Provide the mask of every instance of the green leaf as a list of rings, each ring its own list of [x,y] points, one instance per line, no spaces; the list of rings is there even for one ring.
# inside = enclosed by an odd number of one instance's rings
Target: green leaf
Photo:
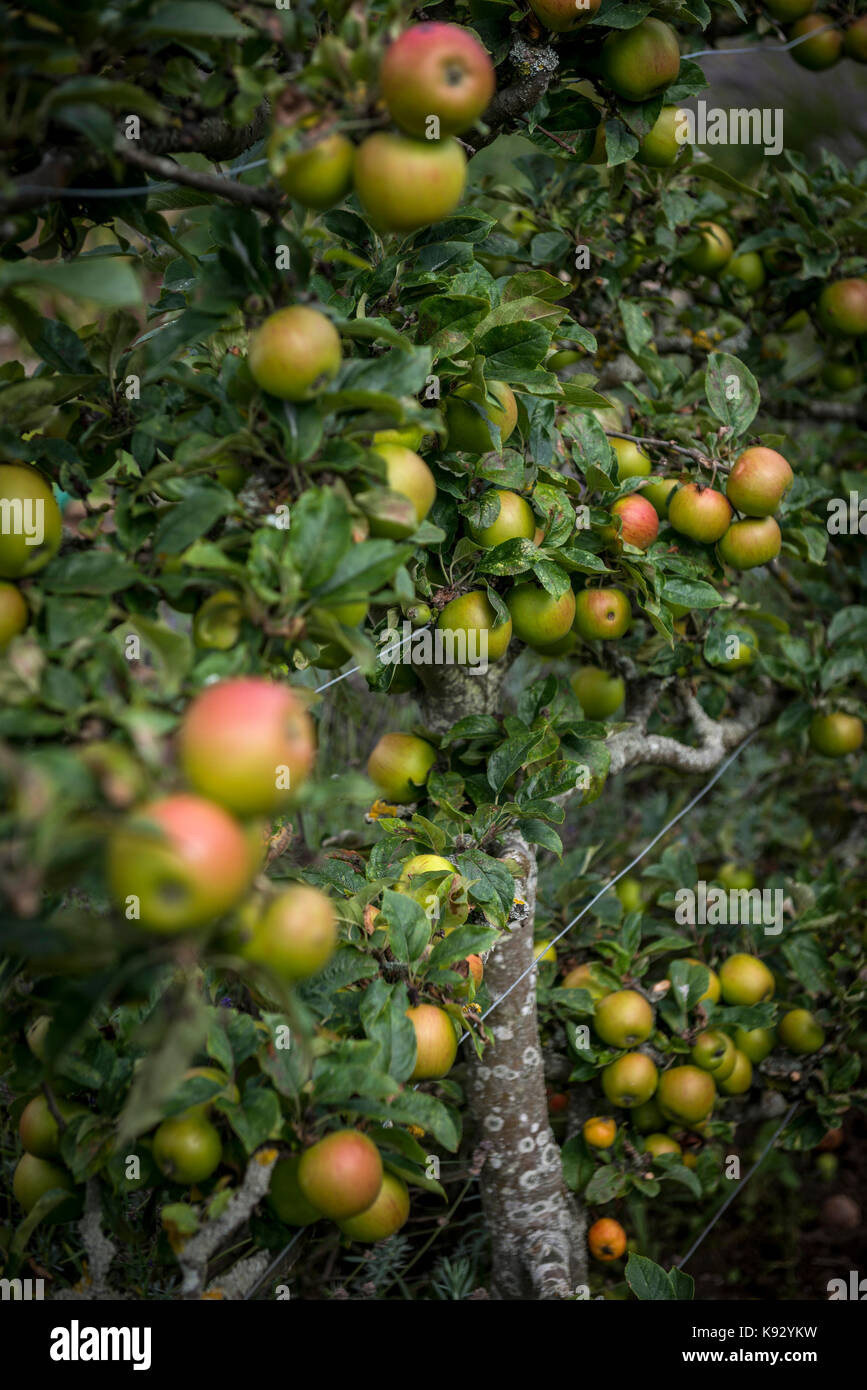
[[[757,382],[749,368],[736,357],[724,352],[712,352],[709,356],[705,376],[705,386],[708,402],[713,413],[731,432],[731,437],[735,438],[745,433],[758,411],[761,399]]]
[[[232,495],[227,490],[212,483],[202,483],[191,488],[182,501],[174,506],[165,514],[155,530],[152,545],[155,553],[178,554],[203,537],[220,518],[232,510],[234,503]]]
[[[107,255],[94,254],[53,265],[46,265],[27,260],[0,265],[0,291],[19,285],[32,285],[42,289],[58,291],[75,298],[89,300],[98,305],[111,308],[138,307],[142,302],[141,286],[129,260]]]
[[[633,1253],[629,1254],[625,1274],[626,1280],[631,1290],[640,1301],[671,1301],[677,1297],[671,1280],[664,1270],[647,1257]]]
[[[245,39],[251,37],[251,30],[237,20],[228,8],[211,0],[181,0],[181,3],[170,3],[159,6],[148,19],[134,27],[140,36],[164,35],[174,38],[232,39]]]

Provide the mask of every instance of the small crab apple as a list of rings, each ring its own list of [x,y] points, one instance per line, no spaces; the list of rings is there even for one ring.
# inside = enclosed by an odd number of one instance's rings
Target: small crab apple
[[[587,1233],[588,1247],[592,1256],[600,1262],[607,1263],[618,1259],[625,1253],[627,1241],[625,1230],[615,1219],[603,1218],[593,1223]]]
[[[617,1123],[612,1117],[593,1116],[584,1123],[582,1132],[586,1143],[591,1147],[603,1149],[609,1148],[613,1145],[617,1131]]]

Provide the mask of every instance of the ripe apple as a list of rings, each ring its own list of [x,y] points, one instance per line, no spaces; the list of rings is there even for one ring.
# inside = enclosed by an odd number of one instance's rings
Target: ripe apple
[[[621,591],[610,588],[584,589],[577,595],[575,616],[573,622],[574,629],[584,640],[613,640],[621,637],[628,631],[631,621],[631,611],[628,597]]]
[[[719,559],[733,568],[743,570],[767,564],[779,554],[782,540],[780,529],[774,517],[768,516],[760,519],[749,519],[733,522],[717,544]]]
[[[292,305],[269,315],[251,336],[248,349],[249,368],[255,382],[260,389],[280,399],[297,402],[313,399],[329,384],[340,368],[342,357],[340,338],[331,321],[319,311],[303,305]]]
[[[613,1144],[617,1133],[617,1123],[613,1118],[596,1116],[589,1119],[584,1123],[582,1132],[585,1141],[590,1147],[604,1149],[610,1148]]]
[[[827,331],[836,336],[859,336],[867,333],[867,280],[860,278],[847,278],[823,287],[817,303],[817,315],[820,325]]]
[[[336,948],[338,936],[336,916],[330,899],[318,889],[303,883],[295,883],[280,893],[267,904],[263,913],[254,922],[251,936],[241,950],[244,958],[254,963],[263,965],[282,979],[290,982],[307,978],[318,973],[330,960]]]
[[[279,1220],[287,1225],[295,1227],[306,1227],[321,1219],[322,1213],[308,1201],[301,1190],[298,1178],[298,1170],[300,1163],[300,1154],[289,1158],[279,1160],[272,1170],[268,1198],[269,1205]]]
[[[686,142],[681,143],[677,137],[680,108],[674,105],[663,106],[656,121],[647,135],[640,140],[636,160],[647,167],[661,168],[673,166]]]
[[[438,628],[465,635],[467,656],[470,648],[469,633],[474,632],[478,634],[475,640],[476,658],[482,658],[486,644],[488,661],[497,661],[505,654],[512,636],[513,625],[511,616],[504,622],[497,622],[495,611],[486,594],[481,591],[471,591],[448,602],[440,613],[437,622]],[[462,655],[456,642],[455,647],[455,657]]]
[[[294,127],[276,126],[272,133],[266,151],[271,172],[282,190],[290,197],[305,207],[319,211],[329,209],[343,200],[352,188],[355,148],[347,137],[335,131],[317,137],[314,130],[302,148],[298,148]]]
[[[614,501],[610,509],[612,515],[621,519],[621,525],[619,534],[615,527],[606,527],[602,534],[615,550],[619,551],[624,543],[645,551],[658,537],[659,519],[655,508],[637,492]]]
[[[364,1243],[373,1243],[386,1239],[397,1232],[407,1221],[410,1209],[409,1193],[405,1183],[398,1176],[386,1171],[383,1175],[380,1192],[372,1204],[362,1212],[338,1223],[343,1234],[352,1240]],[[445,26],[418,26],[423,27],[449,27]]]
[[[840,711],[827,714],[815,713],[809,727],[809,739],[813,748],[826,756],[833,757],[841,757],[862,747],[864,736],[864,727],[861,719]]]
[[[615,712],[623,702],[625,697],[625,682],[621,677],[612,675],[598,667],[585,666],[578,669],[571,678],[571,685],[587,718],[591,720],[602,720]]]
[[[764,0],[764,9],[774,18],[783,23],[789,23],[801,18],[810,12],[814,7],[816,0]]]
[[[565,975],[560,984],[559,988],[582,988],[588,990],[595,1002],[611,992],[608,987],[599,981],[594,972],[596,967],[591,963],[584,963],[573,968]]]
[[[369,1137],[354,1128],[332,1131],[301,1154],[296,1176],[302,1195],[313,1207],[332,1220],[341,1221],[365,1211],[376,1200],[383,1181],[382,1161],[377,1147]]]
[[[432,472],[422,458],[412,450],[397,444],[386,443],[376,445],[375,452],[385,460],[387,485],[390,490],[408,498],[414,507],[415,517],[413,521],[391,520],[386,517],[370,517],[370,530],[372,535],[400,539],[410,535],[426,517],[436,499],[436,484]]]
[[[174,933],[208,925],[234,907],[247,888],[253,873],[249,846],[240,825],[221,807],[191,794],[176,794],[149,803],[138,809],[110,836],[107,857],[107,878],[111,895],[121,909],[131,895],[138,899],[141,928],[159,933]]]
[[[650,1099],[632,1110],[631,1120],[634,1127],[639,1133],[645,1134],[656,1131],[665,1123],[665,1119],[657,1104],[655,1099]]]
[[[153,1141],[153,1153],[156,1164],[166,1178],[181,1185],[190,1186],[205,1181],[218,1167],[222,1157],[222,1145],[219,1133],[206,1117],[195,1111],[166,1119],[157,1129]]]
[[[592,1256],[600,1262],[607,1263],[620,1258],[626,1252],[627,1240],[625,1231],[618,1221],[609,1218],[603,1218],[593,1223],[587,1232],[588,1247]]]
[[[867,62],[867,16],[863,16],[853,22],[845,32],[843,50],[846,55],[861,63]]]
[[[714,1080],[708,1072],[692,1065],[677,1065],[662,1074],[659,1080],[656,1098],[663,1115],[671,1121],[680,1121],[690,1125],[706,1119],[711,1113],[717,1095]]]
[[[654,478],[650,483],[641,489],[640,495],[651,502],[659,517],[667,518],[668,507],[672,492],[678,485],[677,479],[671,478]]]
[[[654,1157],[666,1154],[682,1155],[682,1147],[676,1140],[663,1133],[650,1133],[644,1139],[642,1146],[643,1151],[649,1153]]]
[[[812,1054],[823,1046],[825,1039],[825,1032],[807,1009],[799,1008],[786,1012],[778,1026],[779,1040],[791,1051],[800,1055]]]
[[[734,1065],[729,1075],[723,1079],[718,1077],[719,1088],[725,1095],[738,1095],[743,1094],[751,1088],[753,1074],[752,1063],[745,1053],[736,1048],[735,1054]]]
[[[670,499],[668,506],[668,520],[675,530],[698,542],[709,544],[720,539],[726,533],[731,521],[732,509],[723,494],[702,484],[688,483],[679,487]]]
[[[492,489],[493,494],[499,499],[499,511],[494,521],[484,527],[468,525],[467,529],[470,536],[477,544],[486,548],[490,548],[512,539],[524,538],[533,539],[536,529],[536,522],[532,509],[526,499],[513,492],[500,489]],[[492,495],[489,492],[484,494],[485,499]]]
[[[768,1000],[773,997],[775,987],[773,975],[766,965],[757,957],[743,953],[736,953],[725,960],[721,966],[719,973],[722,996],[725,1003],[733,1005],[750,1005]]]
[[[421,1004],[406,1010],[416,1032],[417,1053],[416,1062],[410,1077],[411,1081],[443,1078],[452,1068],[457,1054],[458,1039],[450,1017],[442,1008],[429,1004]]]
[[[609,443],[616,456],[618,481],[622,482],[629,477],[638,476],[647,476],[651,473],[652,464],[649,456],[643,448],[632,441],[609,436]]]
[[[80,1210],[80,1202],[72,1176],[65,1168],[26,1152],[22,1156],[14,1171],[12,1183],[13,1194],[25,1213],[29,1214],[43,1195],[52,1190],[61,1189],[69,1193],[70,1197],[58,1204],[48,1219],[52,1222],[72,1220]]]
[[[500,444],[504,445],[513,433],[517,423],[518,408],[515,395],[506,382],[490,380],[487,384],[488,396],[494,397],[494,405],[474,383],[465,383],[446,399],[445,406],[449,450],[482,454],[497,449],[491,425],[500,430]]]
[[[657,18],[646,18],[630,29],[611,31],[602,46],[601,67],[603,77],[608,86],[619,96],[630,102],[642,102],[658,95],[674,82],[680,71],[680,53],[677,35],[671,27]]]
[[[792,58],[801,66],[812,71],[821,71],[833,66],[842,56],[843,34],[838,28],[828,28],[829,16],[824,14],[809,14],[795,23],[789,31],[789,39],[793,40],[818,30],[824,31],[789,50]]]
[[[686,962],[695,965],[703,965],[709,974],[709,981],[707,989],[696,1002],[701,1003],[707,1000],[714,1002],[719,1001],[721,988],[719,978],[715,971],[702,962],[695,958],[685,958]]]
[[[654,1012],[648,1001],[635,990],[620,990],[607,995],[597,1003],[593,1020],[595,1031],[600,1038],[611,1046],[619,1048],[631,1048],[645,1041],[651,1034],[654,1024]]]
[[[380,739],[370,755],[367,766],[368,775],[386,799],[397,804],[407,804],[417,801],[437,756],[436,749],[428,742],[412,734],[394,732],[385,735]]]
[[[651,1058],[640,1052],[631,1052],[606,1066],[601,1073],[601,1084],[606,1097],[615,1105],[621,1108],[629,1108],[640,1105],[649,1100],[657,1088],[658,1070]]]
[[[754,293],[764,285],[766,277],[765,267],[761,257],[758,252],[748,252],[739,255],[733,256],[724,269],[723,278],[733,278],[741,282],[748,293]]]
[[[440,141],[419,140],[393,132],[377,132],[367,137],[356,152],[355,187],[361,204],[374,226],[382,232],[411,232],[438,222],[450,214],[460,204],[466,177],[466,158],[460,144],[450,137]]]
[[[550,644],[561,639],[570,631],[576,609],[575,595],[571,588],[567,588],[559,598],[555,598],[539,585],[532,582],[524,582],[514,586],[507,595],[506,602],[511,615],[514,635],[531,646]]]
[[[0,652],[4,651],[14,637],[25,630],[29,617],[27,604],[16,585],[3,581],[0,585]]]
[[[684,258],[686,266],[695,272],[707,275],[715,275],[727,265],[733,253],[733,244],[727,231],[721,225],[708,221],[697,222],[695,229],[700,233],[701,239],[699,245]]]
[[[188,706],[178,737],[179,760],[184,773],[195,790],[242,816],[266,815],[288,808],[312,768],[315,755],[314,726],[305,707],[291,686],[254,677],[238,677],[207,686]]]
[[[19,578],[34,574],[43,568],[58,551],[62,537],[62,517],[50,483],[33,467],[11,464],[0,464],[0,501],[3,505],[3,528],[0,532],[0,578]]]
[[[425,137],[428,133],[428,120],[432,115],[439,119],[438,136],[457,135],[472,126],[489,105],[496,88],[494,66],[486,50],[471,31],[453,24],[430,22],[413,25],[402,34],[387,48],[380,72],[380,87],[385,104],[397,125],[412,136]]]
[[[766,1058],[773,1049],[777,1041],[777,1036],[775,1030],[766,1028],[756,1028],[747,1030],[739,1026],[734,1030],[734,1042],[737,1049],[745,1055],[754,1064],[758,1064]]]
[[[44,1095],[38,1094],[29,1101],[19,1118],[19,1136],[25,1151],[40,1158],[47,1159],[57,1157],[60,1151],[60,1129]],[[57,1098],[54,1105],[64,1121],[86,1112],[82,1105]]]
[[[554,32],[568,32],[580,26],[598,10],[602,0],[530,0],[531,9],[546,28]]]
[[[758,446],[746,449],[737,459],[729,474],[726,489],[727,498],[736,510],[750,517],[764,517],[774,513],[795,478],[788,461],[773,449]]]
[[[704,1031],[698,1035],[691,1050],[691,1056],[694,1063],[702,1069],[712,1074],[716,1080],[722,1080],[730,1074],[734,1066],[736,1046],[730,1037],[718,1029]]]
[[[395,890],[413,898],[428,914],[434,925],[448,932],[464,922],[469,914],[469,903],[458,872],[447,858],[431,854],[414,855],[404,863]],[[448,874],[451,880],[449,890],[444,903],[436,891],[444,874]],[[441,878],[418,882],[419,876],[432,874],[439,873]]]

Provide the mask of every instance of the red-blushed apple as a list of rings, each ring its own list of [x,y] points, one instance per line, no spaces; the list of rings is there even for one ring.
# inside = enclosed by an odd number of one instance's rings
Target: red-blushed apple
[[[357,151],[355,166],[355,187],[361,204],[376,229],[383,232],[411,232],[438,222],[450,214],[462,200],[466,176],[466,158],[460,144],[450,136],[441,141],[419,140],[393,132],[381,131],[367,137]]]
[[[251,375],[259,388],[280,399],[296,402],[310,400],[327,387],[340,368],[342,357],[340,338],[331,321],[319,311],[303,305],[294,305],[279,310],[267,317],[251,336],[248,349],[248,359]]]
[[[614,1118],[595,1116],[590,1118],[584,1123],[582,1131],[584,1140],[590,1147],[606,1149],[612,1146],[616,1137],[617,1129],[617,1124]]]
[[[775,450],[761,446],[755,446],[747,449],[739,456],[728,475],[726,493],[728,500],[736,510],[750,517],[764,517],[774,513],[795,478],[788,461]]]
[[[241,816],[267,815],[289,807],[313,767],[315,755],[314,725],[300,698],[290,686],[254,677],[238,677],[207,686],[192,702],[185,713],[178,737],[179,762],[192,788]]]
[[[440,125],[433,138],[459,134],[474,124],[489,104],[495,92],[495,72],[490,56],[471,30],[447,23],[425,22],[410,27],[387,48],[380,72],[381,92],[392,118],[408,134],[424,138],[429,132],[429,117],[436,117]]]
[[[296,883],[287,888],[266,904],[262,913],[254,919],[250,936],[241,949],[246,960],[265,966],[281,979],[291,982],[307,978],[319,972],[330,960],[336,947],[338,935],[336,917],[331,900],[317,888],[303,883]]]
[[[32,575],[42,569],[58,551],[62,536],[62,522],[61,513],[48,480],[34,468],[16,464],[0,463],[0,505],[3,511],[3,525],[0,531],[0,577],[13,579]]]
[[[531,9],[544,26],[554,32],[569,32],[577,28],[590,19],[598,11],[602,0],[530,0]]]
[[[108,839],[107,876],[111,897],[145,930],[169,934],[210,925],[235,906],[249,885],[252,874],[250,849],[241,826],[221,806],[191,794],[177,794],[150,802],[135,811]]]
[[[717,550],[721,560],[735,569],[744,570],[767,564],[779,554],[782,541],[780,529],[774,517],[768,516],[760,519],[749,519],[733,522],[718,543]]]
[[[591,1225],[587,1234],[588,1248],[593,1258],[602,1263],[610,1263],[622,1257],[627,1247],[626,1232],[619,1222],[611,1218],[601,1218]]]
[[[367,765],[367,774],[387,800],[399,804],[408,804],[418,801],[431,769],[436,761],[437,751],[429,742],[409,733],[393,732],[382,736],[370,754]]]
[[[636,492],[614,502],[610,509],[613,516],[620,518],[621,524],[619,532],[616,527],[605,528],[603,535],[616,551],[621,549],[623,544],[628,544],[645,551],[657,538],[659,529],[659,518],[653,505]]]
[[[355,1129],[342,1129],[330,1133],[309,1148],[301,1155],[297,1171],[298,1184],[303,1196],[313,1207],[332,1220],[341,1221],[359,1214],[371,1206],[379,1194],[383,1178],[383,1169],[379,1150],[368,1136]]]
[[[817,316],[822,327],[832,334],[838,336],[859,336],[867,333],[867,280],[855,277],[837,281],[824,287],[819,296],[817,307]]]
[[[409,1008],[406,1012],[415,1029],[417,1048],[416,1062],[410,1077],[412,1081],[443,1078],[450,1070],[457,1055],[458,1037],[450,1017],[443,1009],[431,1004],[421,1004]]]
[[[610,588],[583,589],[577,596],[575,616],[573,622],[574,630],[586,640],[614,640],[623,636],[629,628],[631,621],[631,611],[628,598],[622,591]]]
[[[678,488],[668,502],[668,520],[676,531],[698,542],[708,544],[719,540],[728,530],[732,516],[732,508],[723,494],[709,487],[693,483],[688,483]]]
[[[393,1173],[386,1171],[383,1175],[380,1191],[373,1203],[362,1212],[339,1223],[340,1229],[349,1239],[363,1243],[373,1243],[386,1239],[397,1232],[405,1223],[409,1216],[410,1200],[406,1184]]]

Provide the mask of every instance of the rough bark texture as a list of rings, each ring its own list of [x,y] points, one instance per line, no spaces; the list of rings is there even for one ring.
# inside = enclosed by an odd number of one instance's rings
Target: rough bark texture
[[[495,715],[501,712],[501,695],[503,683],[510,663],[511,650],[499,661],[490,665],[485,673],[473,674],[469,667],[457,665],[419,665],[417,669],[423,688],[419,701],[424,725],[434,736],[448,733],[458,720],[471,715]]]
[[[499,1299],[563,1299],[574,1295],[576,1286],[586,1282],[585,1220],[563,1183],[560,1150],[548,1123],[545,1082],[536,1011],[536,972],[534,968],[499,1005],[490,1020],[495,1042],[471,1063],[469,1097],[474,1120],[490,1151],[480,1179],[485,1218],[492,1244],[492,1293]],[[494,997],[501,996],[532,963],[537,870],[535,856],[521,837],[515,834],[503,842],[503,855],[522,865],[510,931],[486,959],[486,980]]]

